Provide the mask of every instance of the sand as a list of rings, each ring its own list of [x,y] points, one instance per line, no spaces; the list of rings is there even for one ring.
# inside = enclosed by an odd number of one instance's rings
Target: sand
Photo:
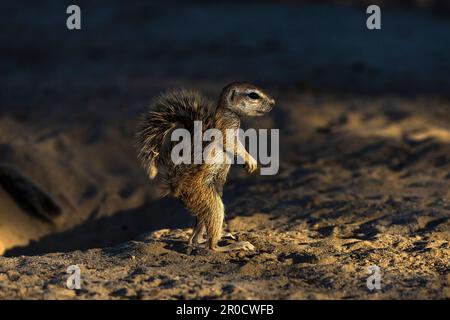
[[[2,23],[25,36],[16,38],[12,32],[0,35],[8,50],[1,50],[0,167],[0,269],[0,298],[55,299],[210,299],[449,299],[450,263],[450,115],[448,42],[443,41],[450,31],[449,22],[428,12],[393,10],[383,25],[396,31],[372,35],[352,26],[360,21],[358,8],[325,6],[285,7],[269,4],[254,10],[244,5],[231,22],[220,16],[233,8],[229,5],[179,7],[170,12],[157,5],[143,4],[131,8],[119,3],[104,8],[87,2],[83,8],[97,19],[86,18],[85,33],[74,34],[58,27],[58,3],[39,6],[31,2],[25,11],[10,10]],[[193,219],[173,198],[158,198],[158,182],[149,182],[138,163],[133,143],[136,120],[152,96],[164,89],[181,86],[198,89],[214,99],[227,82],[241,79],[258,80],[278,100],[275,109],[263,118],[245,120],[244,127],[280,129],[280,172],[274,176],[248,175],[240,166],[234,166],[224,191],[227,231],[256,245],[256,252],[214,254],[201,247],[188,256],[185,249]],[[256,25],[238,33],[246,23],[246,11],[259,18],[272,17],[266,26],[260,27],[258,37],[247,37]],[[73,291],[66,288],[67,267],[74,264],[81,268],[82,289]],[[369,267],[375,265],[381,269],[381,290],[370,291],[366,285]],[[34,11],[48,18],[29,22]],[[205,31],[204,24],[215,18],[215,25]],[[183,32],[170,24],[190,25]],[[337,18],[341,27],[329,32]],[[314,32],[308,26],[313,22],[317,26]],[[333,34],[333,39],[319,36]]]

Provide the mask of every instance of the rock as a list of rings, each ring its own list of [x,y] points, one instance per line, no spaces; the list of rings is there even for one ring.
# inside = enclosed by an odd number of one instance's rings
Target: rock
[[[60,206],[55,202],[53,198],[29,179],[24,176],[12,167],[0,163],[0,185],[14,198],[18,205],[22,207],[31,214],[50,222],[60,216],[62,212]]]

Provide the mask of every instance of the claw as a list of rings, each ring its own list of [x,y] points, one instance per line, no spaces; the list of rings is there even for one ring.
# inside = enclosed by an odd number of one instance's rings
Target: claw
[[[247,163],[245,166],[247,171],[249,172],[247,173],[252,173],[257,170],[257,163],[255,162],[250,162],[252,163]]]

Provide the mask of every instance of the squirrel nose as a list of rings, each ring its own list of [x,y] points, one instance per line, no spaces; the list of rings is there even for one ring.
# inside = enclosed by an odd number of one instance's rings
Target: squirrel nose
[[[275,104],[275,100],[272,98],[270,98],[269,103],[272,108]]]

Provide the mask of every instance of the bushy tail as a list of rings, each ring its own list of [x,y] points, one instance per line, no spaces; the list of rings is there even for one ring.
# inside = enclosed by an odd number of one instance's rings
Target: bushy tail
[[[184,128],[188,130],[192,133],[193,129],[194,121],[203,121],[204,129],[210,126],[213,120],[212,113],[213,111],[211,103],[196,92],[184,90],[177,90],[164,93],[154,99],[150,105],[149,109],[142,116],[138,126],[137,137],[138,157],[149,176],[152,180],[157,175],[158,171],[159,160],[167,161],[170,157],[170,153],[169,146],[171,146],[170,139],[171,132],[177,128]]]

